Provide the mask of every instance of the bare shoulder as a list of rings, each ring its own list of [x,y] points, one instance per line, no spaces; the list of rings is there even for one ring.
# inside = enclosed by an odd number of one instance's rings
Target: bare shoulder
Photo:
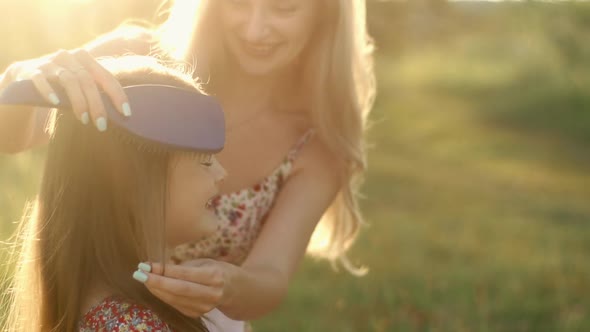
[[[342,163],[338,157],[333,153],[330,150],[323,140],[318,130],[314,128],[310,116],[307,112],[299,110],[282,112],[280,116],[285,128],[290,128],[285,132],[290,132],[292,137],[303,138],[306,133],[311,135],[305,143],[300,149],[293,166],[293,174],[305,171],[305,173],[327,173],[331,175],[341,173],[339,168],[341,167]]]
[[[320,180],[331,187],[340,187],[342,170],[344,166],[341,160],[327,146],[321,139],[320,135],[315,131],[310,139],[304,147],[302,147],[301,151],[293,166],[293,174],[300,174],[300,177],[304,177],[310,181],[316,181]]]
[[[322,183],[330,184],[330,186],[339,187],[340,183],[340,175],[344,165],[341,159],[330,150],[323,140],[318,130],[313,128],[312,122],[308,113],[300,110],[281,112],[281,121],[285,124],[284,128],[290,128],[285,132],[291,132],[290,136],[301,138],[306,134],[312,134],[300,149],[293,165],[292,174],[291,178],[301,178],[306,179],[301,181],[313,181],[317,182],[320,178]]]

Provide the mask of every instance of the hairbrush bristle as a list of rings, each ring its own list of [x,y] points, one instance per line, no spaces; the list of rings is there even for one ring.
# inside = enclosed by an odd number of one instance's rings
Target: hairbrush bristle
[[[157,142],[148,140],[144,138],[140,137],[121,128],[117,127],[112,127],[108,129],[112,131],[117,140],[124,144],[130,145],[136,148],[139,152],[143,153],[156,154],[163,155],[173,153],[185,153],[190,155],[199,156],[208,155],[210,154],[198,152],[191,150],[185,150],[174,147]]]
[[[173,150],[158,143],[154,142],[148,141],[138,136],[121,129],[117,128],[115,129],[110,129],[114,134],[114,136],[124,144],[130,145],[135,147],[139,152],[151,153],[156,154],[164,154],[169,153]]]

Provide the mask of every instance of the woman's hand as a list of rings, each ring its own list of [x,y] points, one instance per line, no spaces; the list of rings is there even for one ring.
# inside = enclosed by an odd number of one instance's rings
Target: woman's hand
[[[14,81],[30,79],[43,97],[52,104],[58,106],[61,102],[49,82],[56,83],[63,87],[70,101],[73,111],[78,119],[86,125],[92,120],[99,130],[103,131],[107,129],[107,118],[103,102],[100,96],[100,90],[104,91],[111,99],[116,108],[124,115],[130,116],[131,112],[127,98],[122,87],[116,78],[102,66],[84,49],[79,49],[72,51],[63,50],[40,58],[14,63],[7,69],[4,79],[4,84]]]
[[[137,275],[139,271],[134,274],[134,278],[143,282],[152,294],[175,308],[186,316],[196,318],[227,302],[231,297],[231,276],[239,267],[224,262],[207,259],[198,259],[185,262],[180,265],[166,264],[164,273],[164,266],[159,263],[146,264],[142,263],[140,267],[147,279]]]

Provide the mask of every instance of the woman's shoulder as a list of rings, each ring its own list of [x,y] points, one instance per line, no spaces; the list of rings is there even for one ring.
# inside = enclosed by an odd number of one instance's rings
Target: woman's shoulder
[[[79,332],[102,331],[111,331],[116,332],[131,331],[142,332],[155,331],[172,332],[168,325],[152,310],[142,305],[128,301],[115,297],[110,297],[103,300],[84,315],[80,323]]]
[[[155,29],[146,24],[124,23],[115,29],[98,37],[84,46],[94,57],[111,56],[120,56],[128,54],[141,55],[151,55],[154,51],[157,45],[157,39]]]

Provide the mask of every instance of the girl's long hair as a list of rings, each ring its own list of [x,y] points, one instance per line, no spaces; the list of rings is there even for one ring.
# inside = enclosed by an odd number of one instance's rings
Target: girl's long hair
[[[362,269],[353,268],[345,254],[356,238],[363,221],[357,201],[362,178],[367,166],[365,136],[368,115],[373,104],[375,92],[375,81],[372,56],[373,44],[367,32],[365,0],[314,0],[320,3],[319,22],[310,42],[299,62],[299,79],[295,87],[291,87],[289,99],[278,95],[277,100],[283,100],[283,105],[295,99],[304,100],[302,107],[310,112],[313,124],[321,140],[340,161],[341,178],[343,184],[340,191],[320,222],[312,238],[308,252],[340,262],[351,272],[362,273]],[[168,19],[159,27],[157,37],[161,49],[177,59],[195,63],[199,76],[210,82],[209,87],[214,90],[217,85],[215,80],[223,73],[225,57],[216,9],[220,0],[168,0],[171,5],[163,12]]]
[[[206,331],[201,320],[188,318],[150,293],[144,285],[132,279],[131,275],[140,261],[165,261],[166,231],[164,223],[168,173],[171,160],[178,152],[167,150],[140,139],[131,138],[130,134],[112,125],[103,133],[84,125],[74,117],[70,110],[54,114],[51,126],[52,138],[48,148],[40,191],[36,200],[20,227],[17,238],[20,253],[10,293],[11,305],[6,330],[27,332],[46,331],[64,332],[75,331],[82,316],[81,308],[89,295],[89,285],[103,285],[116,296],[147,306],[176,331]],[[164,84],[193,89],[198,89],[189,75],[183,75],[142,57],[112,60],[110,67],[124,86],[145,83]]]

